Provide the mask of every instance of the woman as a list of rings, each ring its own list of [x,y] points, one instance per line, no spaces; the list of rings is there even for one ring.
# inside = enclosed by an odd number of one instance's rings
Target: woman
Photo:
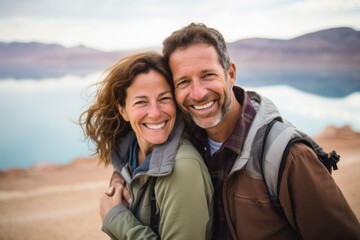
[[[103,220],[103,231],[114,239],[209,239],[211,234],[212,212],[212,197],[213,189],[209,175],[200,155],[190,143],[183,131],[184,125],[183,121],[177,113],[173,95],[172,80],[163,57],[154,52],[146,52],[126,57],[113,66],[105,79],[101,84],[96,96],[96,102],[80,116],[80,122],[85,131],[87,137],[94,141],[101,163],[107,165],[111,162],[116,172],[121,175],[130,194],[131,200],[129,206],[124,199],[125,191],[121,184],[116,185],[115,193],[111,196],[105,194],[101,199],[100,207]]]

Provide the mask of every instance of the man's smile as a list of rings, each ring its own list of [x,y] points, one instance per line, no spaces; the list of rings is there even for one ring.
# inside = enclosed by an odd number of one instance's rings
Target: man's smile
[[[202,105],[192,105],[193,108],[197,110],[202,110],[210,108],[214,105],[215,101],[211,101],[207,103]]]

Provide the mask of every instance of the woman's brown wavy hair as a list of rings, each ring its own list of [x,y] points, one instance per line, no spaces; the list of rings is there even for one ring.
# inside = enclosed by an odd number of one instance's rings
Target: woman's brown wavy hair
[[[95,150],[99,157],[99,162],[108,165],[111,161],[111,152],[114,148],[117,140],[121,137],[124,137],[131,129],[130,124],[124,120],[118,110],[118,106],[125,106],[126,93],[127,88],[132,84],[134,79],[138,74],[147,73],[152,69],[163,75],[170,85],[173,91],[173,84],[170,72],[164,59],[161,55],[155,52],[145,52],[131,55],[122,59],[106,71],[107,75],[98,85],[97,91],[95,97],[95,103],[91,105],[88,109],[81,114],[79,118],[79,123],[83,130],[86,138],[95,143]]]

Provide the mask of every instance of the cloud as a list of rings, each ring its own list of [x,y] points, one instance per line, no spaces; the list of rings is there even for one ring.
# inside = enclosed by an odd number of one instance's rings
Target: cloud
[[[299,1],[295,3],[293,5],[296,10],[298,10],[306,12],[330,12],[349,11],[355,11],[359,12],[360,10],[360,1],[358,0],[310,0],[306,0],[304,1]]]
[[[250,37],[291,38],[306,33],[332,27],[346,26],[360,28],[359,7],[360,0],[349,0],[345,1],[337,0],[307,0],[303,1],[281,0],[258,0],[248,1],[226,0],[222,1],[212,0],[186,0],[182,1],[148,0],[80,0],[75,2],[68,0],[59,1],[25,0],[15,0],[13,1],[0,1],[0,28],[2,32],[0,36],[0,41],[37,41],[51,43],[59,43],[66,46],[84,45],[105,50],[121,50],[160,46],[163,39],[175,30],[192,22],[202,22],[221,31],[228,42]]]
[[[2,10],[0,13],[0,17],[25,17],[58,18],[62,19],[67,18],[75,19],[76,18],[86,19],[95,18],[120,18],[131,15],[130,10],[136,10],[132,8],[133,4],[130,4],[126,1],[118,0],[120,1],[110,0],[77,0],[76,2],[68,0],[59,1],[25,0],[15,0],[11,1],[1,1],[0,6]]]

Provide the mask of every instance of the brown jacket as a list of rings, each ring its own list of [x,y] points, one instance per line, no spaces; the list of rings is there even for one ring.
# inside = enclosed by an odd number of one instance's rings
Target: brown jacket
[[[233,239],[243,239],[247,240],[256,239],[311,239],[360,239],[360,226],[359,222],[333,178],[311,149],[305,145],[300,143],[293,145],[290,149],[282,177],[279,194],[279,200],[284,210],[285,216],[280,216],[275,210],[270,201],[269,193],[262,175],[258,156],[259,150],[258,137],[258,131],[273,119],[281,117],[275,106],[267,99],[255,93],[247,93],[254,102],[257,113],[246,137],[242,151],[223,186],[224,209],[228,225]]]
[[[359,222],[340,190],[327,170],[317,159],[313,151],[303,144],[295,144],[290,150],[281,182],[279,198],[285,212],[286,218],[279,215],[271,205],[265,182],[258,176],[253,176],[252,163],[249,162],[239,170],[233,172],[225,183],[223,191],[225,201],[224,206],[227,220],[233,239],[274,239],[278,240],[285,239],[296,239],[300,238],[307,239],[360,239],[360,227]]]

